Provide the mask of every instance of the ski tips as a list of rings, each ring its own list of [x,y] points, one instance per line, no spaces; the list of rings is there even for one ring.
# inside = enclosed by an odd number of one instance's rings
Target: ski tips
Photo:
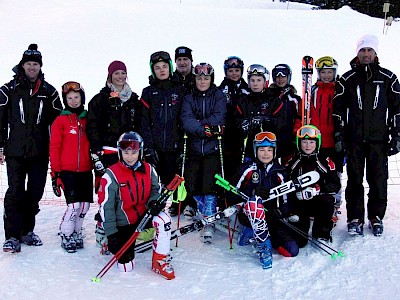
[[[101,278],[99,277],[93,277],[91,280],[92,282],[99,283],[101,282]]]

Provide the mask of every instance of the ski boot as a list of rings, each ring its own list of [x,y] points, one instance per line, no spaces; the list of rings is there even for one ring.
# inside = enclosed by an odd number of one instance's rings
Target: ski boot
[[[131,272],[134,268],[134,264],[135,266],[134,260],[132,260],[127,263],[117,263],[117,266],[120,272]]]
[[[196,215],[196,210],[192,207],[188,205],[184,208],[184,209],[183,213],[186,220],[192,220]]]
[[[239,236],[238,242],[238,246],[245,246],[253,243],[254,241],[254,233],[252,228],[250,227],[244,226],[243,225],[242,230]]]
[[[348,223],[347,228],[348,226],[348,233],[351,235],[359,235],[363,236],[363,224],[357,219],[353,219],[352,221]]]
[[[203,242],[208,244],[212,242],[213,237],[215,230],[215,225],[213,224],[209,224],[204,227],[202,231],[202,236]]]
[[[369,228],[371,228],[374,236],[381,236],[383,232],[383,224],[382,220],[378,217],[377,217],[370,220]]]
[[[68,236],[64,234],[60,233],[61,241],[61,247],[67,251],[69,253],[75,253],[77,249],[76,243],[73,237],[73,235]]]
[[[79,233],[75,232],[74,231],[73,236],[72,234],[74,240],[75,240],[77,250],[78,249],[83,249],[84,247],[84,241],[83,241],[85,236],[80,232]]]
[[[170,258],[168,255],[160,254],[154,251],[153,250],[152,263],[152,269],[155,273],[159,274],[164,278],[168,280],[174,279],[175,277],[174,270],[171,264],[170,263]]]
[[[28,235],[24,235],[21,237],[21,241],[25,244],[31,246],[40,246],[44,244],[42,242],[38,235],[31,231],[26,234]]]
[[[6,252],[15,253],[19,253],[21,250],[21,245],[20,241],[13,237],[11,237],[11,238],[5,241],[3,245],[3,251]]]
[[[257,247],[257,251],[259,255],[260,264],[262,265],[263,269],[268,269],[272,268],[272,246],[269,238],[268,238],[263,242],[258,242]]]

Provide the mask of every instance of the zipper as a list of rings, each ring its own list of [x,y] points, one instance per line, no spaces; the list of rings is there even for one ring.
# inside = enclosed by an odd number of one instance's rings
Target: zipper
[[[135,202],[135,199],[132,188],[130,184],[129,180],[127,181],[127,185],[128,187],[129,193],[131,197],[132,202]]]
[[[40,99],[39,110],[37,119],[36,124],[39,124],[40,123],[43,107],[43,101],[41,100]]]
[[[359,109],[362,110],[362,103],[361,94],[360,87],[361,86],[357,85],[357,96]]]
[[[373,109],[376,109],[377,107],[378,101],[379,99],[380,87],[381,86],[377,85],[376,90],[375,98],[373,106]]]
[[[21,121],[24,125],[25,123],[25,119],[24,115],[23,102],[22,98],[21,97],[19,103],[20,115]]]

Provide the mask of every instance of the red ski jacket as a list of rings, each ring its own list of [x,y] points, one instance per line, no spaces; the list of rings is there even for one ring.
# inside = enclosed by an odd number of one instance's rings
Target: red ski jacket
[[[91,159],[89,141],[86,134],[86,126],[87,122],[86,115],[87,111],[84,111],[78,116],[74,113],[65,110],[56,118],[51,127],[50,148],[50,162],[52,171],[57,172],[63,171],[84,172],[92,170],[93,166]]]

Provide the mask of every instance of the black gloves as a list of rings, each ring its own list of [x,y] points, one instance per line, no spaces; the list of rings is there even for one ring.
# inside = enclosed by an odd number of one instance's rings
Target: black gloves
[[[248,134],[249,128],[250,130],[250,123],[248,119],[244,119],[243,121],[242,119],[241,126],[241,127],[244,133],[247,134]]]
[[[339,153],[344,153],[345,149],[344,148],[344,144],[343,137],[342,133],[338,132],[337,131],[334,135],[335,145],[335,151]]]
[[[387,154],[389,156],[394,155],[400,152],[400,136],[395,136],[390,140],[389,144],[389,148]]]
[[[108,241],[107,246],[108,244],[108,249],[112,254],[116,254],[121,248],[121,246],[120,242],[118,238],[118,232],[107,236]]]
[[[166,207],[166,203],[165,201],[161,203],[156,200],[151,200],[153,201],[148,202],[147,206],[150,211],[150,213],[152,216],[156,216]]]
[[[269,198],[270,190],[270,189],[265,188],[261,186],[257,186],[255,190],[255,194],[260,197],[264,200],[268,199]]]
[[[155,166],[156,166],[159,160],[158,155],[156,151],[156,150],[150,148],[146,148],[144,151],[144,155],[145,161]]]
[[[223,125],[216,125],[214,126],[204,125],[204,131],[206,136],[209,137],[215,136],[219,136],[223,135],[225,126]]]
[[[54,194],[58,197],[62,196],[61,195],[61,190],[64,190],[64,185],[60,177],[60,174],[61,173],[52,171],[51,174],[52,186]]]

